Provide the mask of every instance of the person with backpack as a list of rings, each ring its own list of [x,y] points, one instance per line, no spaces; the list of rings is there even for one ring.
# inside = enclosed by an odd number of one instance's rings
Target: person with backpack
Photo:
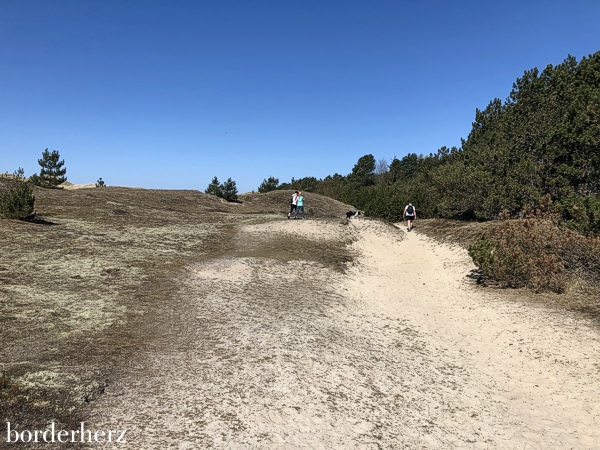
[[[296,211],[293,219],[297,219],[297,216],[300,209],[302,210],[302,219],[306,221],[306,217],[303,204],[304,198],[301,191],[298,193],[297,202],[297,206]]]
[[[411,232],[412,227],[413,229],[412,223],[416,218],[416,210],[414,206],[413,206],[411,202],[409,202],[409,204],[405,207],[403,215],[408,225],[407,231]]]
[[[297,206],[298,196],[299,192],[296,190],[292,196],[289,199],[290,210],[287,216],[288,219],[290,219],[292,212],[296,212]]]

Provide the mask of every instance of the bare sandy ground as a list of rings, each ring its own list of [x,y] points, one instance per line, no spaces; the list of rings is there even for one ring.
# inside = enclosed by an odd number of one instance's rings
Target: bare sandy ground
[[[68,181],[66,181],[59,186],[63,189],[70,190],[86,189],[95,188],[95,183],[81,184],[74,184]]]
[[[600,448],[600,347],[598,331],[578,316],[566,316],[516,300],[514,294],[483,290],[466,277],[472,268],[466,253],[375,221],[353,220],[349,226],[316,221],[285,221],[244,227],[238,234],[239,245],[261,239],[296,236],[327,242],[354,240],[352,247],[358,256],[343,274],[314,261],[253,257],[232,257],[210,261],[188,269],[164,333],[148,351],[133,362],[120,383],[109,387],[92,415],[90,427],[101,429],[127,429],[128,448],[453,448]]]

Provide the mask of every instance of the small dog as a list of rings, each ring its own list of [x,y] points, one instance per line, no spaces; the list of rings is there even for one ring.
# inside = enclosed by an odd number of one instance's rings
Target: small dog
[[[360,211],[348,211],[346,214],[346,218],[348,219],[357,217],[361,214]]]

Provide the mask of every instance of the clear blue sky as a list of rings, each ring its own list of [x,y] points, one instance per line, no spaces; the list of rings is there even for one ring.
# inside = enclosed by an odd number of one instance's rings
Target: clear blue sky
[[[241,192],[255,189],[263,178],[273,174],[283,181],[310,175],[322,177],[335,172],[347,174],[360,156],[371,152],[376,158],[435,152],[439,147],[457,145],[469,132],[476,107],[484,108],[493,97],[506,98],[515,79],[528,69],[562,62],[569,53],[579,58],[600,50],[600,1],[324,1],[126,1],[41,1],[1,0],[0,5],[0,172],[24,167],[27,175],[40,170],[37,161],[45,147],[59,150],[66,161],[68,179],[75,183],[95,182],[101,176],[110,185],[173,188],[204,189],[215,174],[222,180],[232,176]]]

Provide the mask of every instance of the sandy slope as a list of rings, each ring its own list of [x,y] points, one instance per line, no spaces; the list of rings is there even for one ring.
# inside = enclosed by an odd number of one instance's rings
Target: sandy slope
[[[244,237],[302,236],[325,242],[354,236],[357,261],[344,275],[312,261],[287,261],[252,257],[219,259],[191,268],[182,283],[170,330],[130,368],[120,384],[110,387],[92,417],[93,428],[128,428],[129,448],[203,448],[208,446],[238,448],[600,448],[600,346],[598,333],[579,318],[561,316],[476,287],[466,276],[471,268],[465,251],[436,244],[417,234],[403,232],[374,221],[354,220],[349,228],[331,223],[287,221],[249,226],[239,232]]]
[[[491,293],[473,286],[465,277],[471,267],[470,259],[463,249],[443,246],[413,233],[406,233],[406,240],[391,249],[386,237],[369,235],[359,245],[366,256],[362,270],[353,270],[349,282],[351,295],[362,298],[374,309],[393,316],[408,319],[424,339],[453,370],[462,372],[460,394],[456,405],[437,418],[436,424],[444,433],[440,442],[432,443],[434,447],[441,446],[441,442],[452,442],[452,447],[475,440],[480,447],[524,448],[600,448],[600,347],[598,331],[574,315],[569,317],[516,301],[513,294]]]

